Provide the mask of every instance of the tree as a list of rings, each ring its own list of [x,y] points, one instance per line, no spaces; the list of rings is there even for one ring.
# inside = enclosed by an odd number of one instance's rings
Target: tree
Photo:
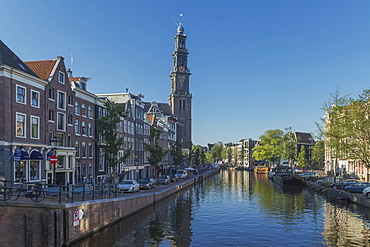
[[[304,145],[301,145],[300,151],[298,155],[298,166],[301,167],[305,167],[305,166],[307,163],[306,154],[306,150]]]
[[[293,161],[296,160],[297,154],[297,141],[295,138],[293,131],[291,127],[287,127],[289,128],[286,128],[284,134],[283,132],[282,139],[281,158],[289,160],[292,165],[293,163]]]
[[[171,147],[169,151],[172,158],[174,162],[174,166],[176,167],[180,167],[183,161],[184,155],[182,153],[182,146],[177,140]]]
[[[214,160],[212,154],[210,152],[206,152],[205,155],[205,163],[209,164],[214,162]]]
[[[325,159],[325,152],[324,141],[322,140],[318,140],[320,141],[316,141],[314,146],[313,147],[312,152],[313,150],[312,161],[312,165],[313,169],[321,169],[323,165],[323,163]]]
[[[123,143],[123,138],[117,133],[116,129],[122,118],[126,117],[126,113],[121,106],[117,104],[113,101],[108,100],[103,104],[106,110],[106,114],[103,114],[100,118],[96,119],[96,128],[97,132],[101,137],[102,142],[98,142],[100,141],[95,139],[94,140],[102,149],[105,156],[106,163],[109,168],[112,173],[116,171],[119,164],[125,161],[130,154],[130,149],[120,158],[119,155],[120,148]]]
[[[211,150],[211,153],[213,157],[216,162],[220,159],[222,159],[223,143],[221,142],[219,142],[215,144],[214,145]]]
[[[328,110],[327,116],[325,136],[327,139],[327,145],[333,152],[335,159],[351,159],[362,163],[368,168],[370,168],[370,118],[370,90],[364,90],[362,94],[360,94],[358,99],[351,99],[344,104],[339,106],[335,105]]]
[[[197,168],[202,163],[204,163],[204,154],[203,147],[199,145],[193,145],[192,148],[192,158],[195,165]]]
[[[156,177],[158,182],[158,164],[162,161],[163,157],[167,154],[167,150],[163,150],[165,149],[159,143],[160,136],[163,131],[160,129],[153,127],[150,130],[149,145],[148,143],[144,143],[144,148],[150,152],[150,156],[148,157],[148,161],[152,167],[156,172]]]
[[[252,156],[257,160],[266,160],[275,163],[281,155],[281,145],[282,141],[283,131],[278,129],[274,129],[276,130],[268,130],[261,136],[260,137],[260,145],[257,146],[253,148],[253,152],[254,151]]]

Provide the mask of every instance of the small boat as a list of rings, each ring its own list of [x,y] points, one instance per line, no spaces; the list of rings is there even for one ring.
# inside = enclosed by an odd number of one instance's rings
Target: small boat
[[[283,185],[303,185],[303,181],[302,178],[297,175],[293,173],[292,168],[284,166],[278,166],[271,169],[274,174],[272,177],[272,180],[277,183]]]
[[[267,174],[269,171],[269,167],[267,166],[257,166],[254,168],[254,172],[258,174]]]

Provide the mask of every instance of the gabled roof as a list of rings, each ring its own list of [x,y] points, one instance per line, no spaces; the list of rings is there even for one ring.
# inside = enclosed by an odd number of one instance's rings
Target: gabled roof
[[[38,76],[17,56],[12,50],[10,50],[0,39],[0,65],[3,64],[27,73],[34,76]]]
[[[29,61],[24,63],[35,72],[39,78],[44,80],[48,80],[51,75],[53,69],[57,61],[58,60],[42,60],[38,61]]]
[[[296,139],[298,143],[307,144],[314,144],[314,139],[313,139],[311,134],[309,133],[298,132],[294,132],[294,133],[296,137]]]

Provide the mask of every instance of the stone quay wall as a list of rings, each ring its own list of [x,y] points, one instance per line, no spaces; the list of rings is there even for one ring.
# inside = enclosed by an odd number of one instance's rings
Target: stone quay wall
[[[192,178],[175,184],[164,186],[158,191],[148,191],[122,197],[61,204],[44,202],[38,203],[32,202],[12,201],[0,202],[0,223],[1,231],[0,246],[38,246],[42,247],[51,246],[65,246],[82,238],[86,237],[139,211],[149,206],[202,180],[219,172],[219,170],[212,170]]]

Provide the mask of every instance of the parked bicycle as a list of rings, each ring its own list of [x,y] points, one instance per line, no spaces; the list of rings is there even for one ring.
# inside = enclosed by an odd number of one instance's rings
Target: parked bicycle
[[[42,185],[38,183],[35,183],[30,189],[26,191],[25,196],[25,197],[29,198],[33,201],[36,202],[40,202],[45,199],[45,193],[42,189]]]

